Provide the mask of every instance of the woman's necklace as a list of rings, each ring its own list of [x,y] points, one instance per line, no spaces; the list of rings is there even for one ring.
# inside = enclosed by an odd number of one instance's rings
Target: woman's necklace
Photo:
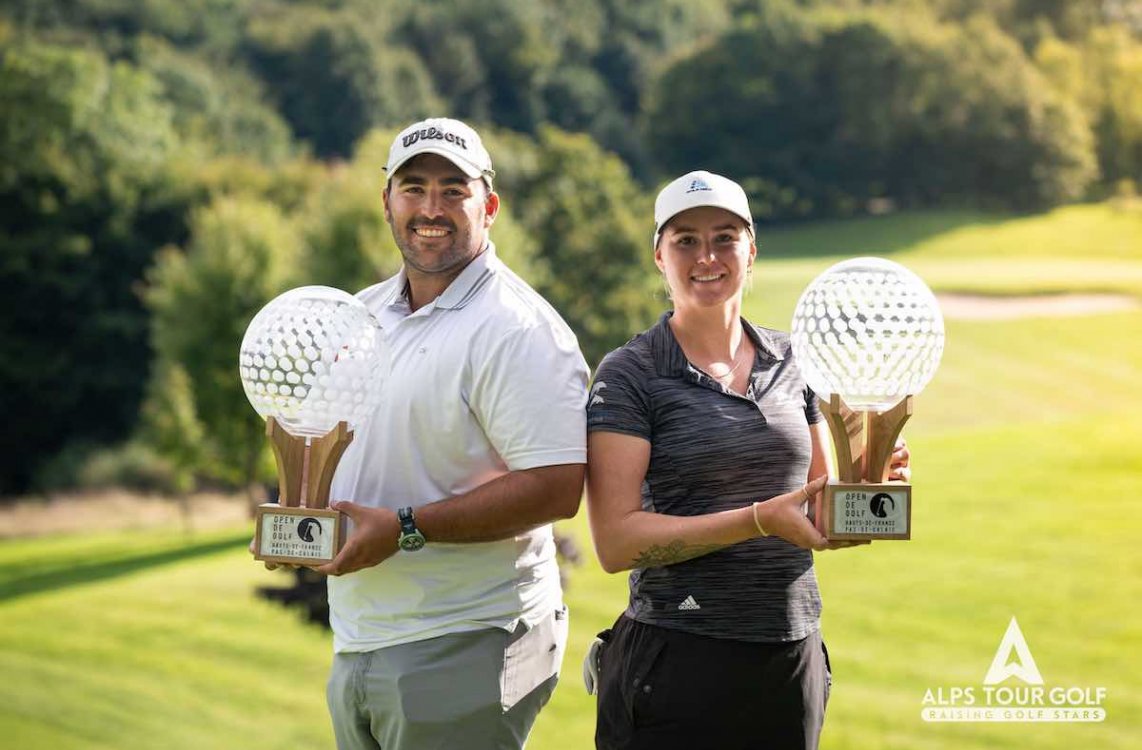
[[[748,357],[741,356],[743,352],[748,349],[747,343],[743,340],[738,350],[734,357],[732,367],[726,372],[721,375],[710,375],[716,380],[724,384],[727,380],[731,380],[733,376],[743,363]]]

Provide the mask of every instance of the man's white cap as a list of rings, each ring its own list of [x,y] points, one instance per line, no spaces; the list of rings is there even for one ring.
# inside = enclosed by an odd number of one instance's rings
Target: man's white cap
[[[410,159],[422,153],[437,154],[449,160],[470,178],[483,177],[490,187],[494,174],[489,155],[476,131],[461,121],[448,118],[430,118],[411,125],[398,134],[390,148],[386,167],[387,177],[386,182]]]
[[[688,173],[672,181],[661,190],[656,198],[654,213],[656,225],[653,245],[657,247],[661,232],[665,224],[676,215],[691,208],[707,206],[721,208],[734,214],[745,221],[750,234],[754,235],[754,227],[747,197],[741,186],[726,177],[706,171],[700,170]]]

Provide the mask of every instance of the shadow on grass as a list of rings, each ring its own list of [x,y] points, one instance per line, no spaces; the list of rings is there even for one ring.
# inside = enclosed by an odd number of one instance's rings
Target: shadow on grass
[[[867,216],[848,219],[825,220],[802,224],[762,225],[758,227],[759,255],[776,259],[808,258],[837,255],[852,256],[866,255],[887,256],[909,249],[930,238],[967,227],[1000,223],[1011,219],[1012,215],[966,210],[922,210],[901,212],[880,216]]]
[[[0,585],[0,602],[46,591],[57,591],[67,588],[112,579],[140,571],[200,557],[235,548],[245,547],[249,544],[250,534],[246,532],[229,537],[152,552],[52,570],[11,578]]]

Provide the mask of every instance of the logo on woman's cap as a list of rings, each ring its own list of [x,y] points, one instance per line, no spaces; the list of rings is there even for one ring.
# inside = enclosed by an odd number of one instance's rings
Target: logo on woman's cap
[[[688,209],[706,206],[724,209],[741,218],[752,236],[755,231],[747,197],[742,187],[735,182],[723,176],[706,171],[699,170],[684,175],[671,182],[660,191],[655,202],[655,227],[654,245],[657,246],[660,234],[665,224],[676,215]]]

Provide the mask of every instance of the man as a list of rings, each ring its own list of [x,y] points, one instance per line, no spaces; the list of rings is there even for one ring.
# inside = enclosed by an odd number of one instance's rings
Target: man
[[[431,119],[409,126],[394,139],[386,165],[385,214],[404,259],[398,276],[359,292],[384,329],[391,357],[382,406],[359,432],[342,460],[332,488],[333,506],[348,515],[353,528],[339,556],[317,570],[328,574],[335,654],[327,697],[340,750],[422,750],[428,748],[521,748],[538,713],[553,692],[568,632],[550,522],[576,514],[584,481],[586,365],[571,331],[548,303],[498,260],[488,234],[500,207],[490,158],[475,130],[453,119]]]

